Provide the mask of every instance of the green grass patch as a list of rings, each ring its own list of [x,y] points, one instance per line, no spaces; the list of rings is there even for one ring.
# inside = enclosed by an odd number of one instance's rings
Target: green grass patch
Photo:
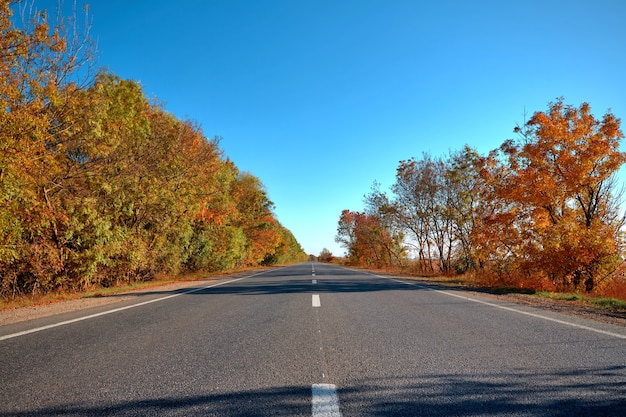
[[[540,291],[535,294],[541,297],[555,300],[572,301],[583,301],[584,297],[580,294],[574,293],[557,293],[545,291]]]
[[[615,310],[626,309],[626,300],[606,297],[595,297],[574,293],[556,293],[544,291],[541,291],[536,294],[541,297],[557,300],[579,302],[596,306]]]
[[[626,310],[626,301],[621,299],[604,297],[599,297],[597,298],[590,298],[585,301],[591,304],[610,309],[617,310],[623,309]]]

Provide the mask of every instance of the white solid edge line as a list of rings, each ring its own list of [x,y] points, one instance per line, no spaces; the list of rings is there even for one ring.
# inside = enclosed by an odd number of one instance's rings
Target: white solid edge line
[[[342,417],[339,408],[339,402],[335,385],[331,384],[312,384],[312,417]]]
[[[381,276],[377,277],[389,279],[396,282],[414,286],[450,296],[481,304],[529,316],[573,327],[590,331],[601,334],[623,339],[626,339],[626,335],[603,330],[558,319],[549,317],[539,314],[525,311],[485,301],[453,293],[447,291],[434,289],[424,285]]]
[[[321,305],[321,303],[319,294],[312,294],[312,307],[320,307]]]
[[[269,271],[262,271],[262,272],[248,276],[206,286],[159,298],[122,307],[69,320],[48,325],[27,330],[3,336],[0,336],[0,341],[9,339],[37,332],[90,319],[138,307],[188,294],[212,288],[260,275]]]

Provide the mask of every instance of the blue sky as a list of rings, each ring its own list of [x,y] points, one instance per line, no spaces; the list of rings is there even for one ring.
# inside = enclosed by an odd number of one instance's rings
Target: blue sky
[[[338,256],[345,252],[333,241],[341,209],[363,210],[363,197],[376,179],[385,191],[393,182],[398,162],[426,152],[441,157],[468,144],[484,154],[512,136],[513,127],[524,122],[524,114],[546,109],[548,103],[562,96],[572,106],[587,101],[598,118],[610,109],[617,117],[626,118],[626,0],[456,1],[448,0],[426,1],[257,0],[229,1],[194,0],[166,1],[91,0],[89,4],[93,25],[91,35],[98,41],[99,65],[122,77],[139,81],[147,95],[165,103],[165,108],[180,118],[198,121],[207,137],[223,136],[222,148],[241,170],[251,172],[264,182],[279,220],[292,231],[307,253],[318,254],[325,246]],[[35,0],[39,8],[55,8],[56,0]],[[65,0],[65,7],[71,9],[73,0]]]

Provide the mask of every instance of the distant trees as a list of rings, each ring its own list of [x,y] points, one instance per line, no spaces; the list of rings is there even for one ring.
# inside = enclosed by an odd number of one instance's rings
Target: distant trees
[[[343,210],[338,225],[336,241],[346,247],[349,262],[356,264],[380,267],[391,265],[400,265],[404,257],[404,250],[401,245],[402,236],[394,233],[386,225],[381,218],[373,214]]]
[[[380,236],[404,236],[401,245],[409,249],[420,272],[476,271],[480,274],[492,274],[504,281],[514,276],[522,281],[535,282],[545,279],[557,288],[582,289],[589,292],[621,263],[623,255],[623,234],[624,218],[620,210],[621,191],[617,187],[615,175],[626,157],[618,148],[623,136],[619,120],[609,112],[600,120],[594,118],[587,102],[575,107],[566,105],[560,100],[550,104],[547,112],[536,112],[525,125],[514,128],[519,140],[508,140],[484,158],[468,146],[444,159],[435,159],[426,153],[421,159],[412,158],[399,163],[391,198],[380,192],[366,196],[366,205],[377,208],[377,216],[343,210],[338,225],[337,240],[347,248],[353,262],[378,265],[391,263],[380,257]]]
[[[334,258],[331,251],[327,248],[323,248],[318,257],[318,261],[320,262],[331,263]]]
[[[240,172],[220,151],[218,138],[209,141],[195,123],[180,120],[148,101],[138,83],[101,71],[90,79],[77,82],[80,64],[89,60],[80,48],[71,47],[78,40],[65,34],[63,26],[50,27],[43,12],[35,14],[24,28],[17,28],[13,22],[11,2],[1,2],[0,7],[0,186],[0,296],[11,296],[24,293],[41,293],[57,289],[80,289],[95,285],[114,285],[120,281],[152,279],[158,272],[215,271],[246,265],[250,266],[304,260],[306,256],[292,234],[275,219],[270,202],[260,180],[250,174]]]

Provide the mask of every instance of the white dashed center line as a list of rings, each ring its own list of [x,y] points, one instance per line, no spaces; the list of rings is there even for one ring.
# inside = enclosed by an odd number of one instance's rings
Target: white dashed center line
[[[315,307],[320,307],[321,305],[320,298],[319,294],[313,294],[312,297],[312,306]]]
[[[339,402],[335,385],[331,384],[314,384],[312,387],[312,417],[342,417],[339,408]]]
[[[312,417],[341,417],[341,413],[339,407],[339,401],[335,384],[322,384],[312,384]],[[324,369],[326,367],[325,362],[321,333],[319,314],[319,310],[315,310],[315,315],[317,323],[317,330],[319,338],[319,347],[321,356],[322,368],[322,380],[328,378]],[[312,294],[312,307],[321,307],[320,294]],[[317,279],[312,279],[312,284],[317,284]],[[312,267],[312,276],[315,276],[315,271]]]

